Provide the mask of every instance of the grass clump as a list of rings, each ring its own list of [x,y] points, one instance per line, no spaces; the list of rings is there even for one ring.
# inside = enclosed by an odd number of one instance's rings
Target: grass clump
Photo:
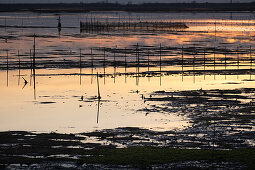
[[[252,169],[255,165],[255,149],[248,148],[244,149],[224,150],[219,150],[187,149],[179,149],[167,147],[128,147],[130,148],[112,149],[108,149],[98,150],[97,155],[90,157],[81,159],[82,163],[103,164],[129,165],[141,168],[152,166],[150,165],[163,164],[190,161],[205,161],[209,163],[218,162],[231,162],[235,163],[238,162],[247,164],[248,169]]]

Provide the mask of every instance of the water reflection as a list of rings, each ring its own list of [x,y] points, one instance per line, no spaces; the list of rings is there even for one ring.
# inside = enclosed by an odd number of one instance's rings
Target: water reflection
[[[239,75],[239,81],[235,75],[228,75],[227,80],[224,75],[217,75],[217,79],[215,79],[216,74],[212,75],[208,74],[205,80],[203,74],[187,75],[187,72],[181,70],[180,74],[172,75],[162,74],[162,82],[161,86],[157,76],[149,76],[150,80],[145,76],[139,76],[139,84],[137,85],[137,76],[133,76],[128,74],[123,74],[125,71],[129,73],[136,68],[119,68],[120,74],[115,77],[116,81],[112,81],[112,76],[104,76],[104,69],[96,68],[100,74],[96,75],[84,74],[72,74],[75,73],[80,73],[80,69],[56,70],[37,70],[37,74],[33,74],[33,84],[32,88],[27,87],[21,92],[17,84],[18,77],[15,77],[16,71],[11,69],[10,73],[12,78],[8,87],[4,88],[0,83],[0,90],[2,94],[0,107],[3,108],[1,114],[4,118],[5,123],[1,120],[1,129],[5,130],[10,129],[9,124],[17,120],[14,115],[19,117],[19,123],[13,126],[12,130],[30,130],[51,131],[53,128],[63,132],[76,131],[84,131],[96,129],[112,128],[120,126],[134,126],[156,128],[160,127],[164,125],[167,129],[176,128],[174,121],[179,124],[177,128],[183,128],[181,127],[188,124],[183,117],[174,116],[174,113],[169,113],[169,115],[165,115],[161,113],[151,113],[147,115],[143,111],[137,112],[137,110],[142,110],[150,105],[144,102],[141,96],[148,98],[151,92],[158,90],[165,90],[169,89],[174,90],[201,89],[216,89],[220,87],[222,89],[231,89],[243,87],[249,87],[254,85],[254,81],[245,81],[250,79],[250,72],[246,75]],[[89,83],[89,79],[98,81],[100,85],[100,96],[103,96],[103,104],[101,99],[90,100],[96,95],[99,96],[98,83]],[[84,101],[79,101],[75,100],[76,96],[80,96],[80,94],[84,94]],[[22,70],[25,80],[29,75],[30,70]],[[10,101],[15,98],[16,107],[11,107],[12,103]],[[81,76],[85,83],[81,87],[79,81]],[[75,105],[82,105],[79,110],[75,109]],[[49,123],[41,123],[39,117]],[[26,120],[30,118],[31,122],[25,124]],[[64,127],[76,127],[72,129],[64,128]],[[171,123],[164,124],[165,121],[170,121]],[[4,100],[2,99],[8,95],[9,97]],[[38,84],[34,82],[36,77]],[[96,114],[96,122],[93,118]],[[147,70],[147,68],[142,68],[142,70]],[[204,66],[200,67],[203,71]],[[0,74],[4,74],[2,70]],[[33,95],[29,94],[33,91]],[[50,121],[54,118],[54,122]],[[37,121],[37,125],[33,124]],[[145,114],[147,118],[144,119]],[[246,68],[250,68],[250,65]],[[194,77],[196,81],[193,81]],[[99,109],[103,107],[103,110]],[[79,121],[83,119],[83,122]]]
[[[97,113],[97,125],[99,123],[99,119],[100,109],[100,99],[98,99],[98,101],[97,106],[98,104]]]
[[[255,35],[253,26],[255,19],[244,22],[240,19],[232,20],[237,14],[224,14],[222,18],[211,13],[219,18],[190,18],[182,20],[190,26],[186,31],[153,32],[97,33],[80,33],[78,27],[68,28],[59,27],[52,29],[33,30],[29,29],[20,30],[12,28],[8,30],[0,29],[0,33],[8,37],[8,43],[0,40],[0,44],[3,48],[0,52],[0,62],[1,68],[0,77],[6,77],[6,82],[0,81],[0,105],[1,111],[0,130],[25,130],[48,131],[57,130],[61,132],[79,132],[100,129],[133,126],[155,129],[168,130],[187,127],[190,121],[184,116],[174,112],[169,113],[155,112],[147,113],[146,109],[158,102],[145,102],[144,98],[149,98],[151,93],[157,91],[170,91],[208,89],[231,89],[255,86],[252,77],[254,71],[253,67],[254,43],[251,38]],[[49,14],[40,20],[45,20],[45,23],[56,24],[56,18]],[[75,17],[68,15],[61,18],[63,25]],[[24,81],[23,90],[20,89],[21,77]],[[163,19],[172,16],[169,14],[161,14]],[[36,36],[32,34],[37,31],[42,31]],[[16,51],[22,48],[22,55]],[[15,19],[11,19],[10,24],[15,23]],[[159,14],[153,14],[156,19]],[[111,16],[113,18],[114,14],[106,14]],[[40,24],[36,20],[34,24]],[[29,80],[30,86],[26,86]],[[126,17],[127,21],[131,19]],[[71,129],[67,127],[76,127]]]

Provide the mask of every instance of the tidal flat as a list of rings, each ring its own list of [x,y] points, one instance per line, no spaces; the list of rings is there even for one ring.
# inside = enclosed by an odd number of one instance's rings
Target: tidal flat
[[[197,13],[165,12],[157,13],[114,12],[102,12],[70,13],[2,12],[0,14],[0,140],[0,168],[7,169],[150,169],[254,169],[255,104],[254,53],[254,30],[255,18],[251,12]],[[61,21],[61,28],[56,25]]]

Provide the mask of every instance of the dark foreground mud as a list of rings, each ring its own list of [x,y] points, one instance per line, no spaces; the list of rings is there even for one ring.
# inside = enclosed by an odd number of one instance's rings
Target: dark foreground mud
[[[175,114],[187,117],[191,123],[190,127],[180,131],[176,130],[177,136],[177,146],[180,147],[216,148],[223,149],[230,149],[239,148],[254,147],[255,142],[254,138],[255,130],[254,132],[255,118],[254,96],[255,88],[243,88],[245,89],[223,90],[216,89],[214,90],[202,90],[204,89],[189,91],[168,92],[162,91],[155,92],[151,97],[144,99],[151,105],[143,111],[150,114],[154,112],[161,112],[165,114]],[[161,102],[156,105],[153,102]]]
[[[187,168],[200,169],[245,169],[254,167],[255,150],[251,148],[227,150],[203,149],[181,149],[170,147],[162,147],[142,146],[122,148],[117,148],[116,145],[111,144],[111,140],[112,136],[116,136],[114,140],[120,142],[128,142],[143,141],[137,134],[141,135],[146,132],[152,136],[159,136],[160,133],[145,130],[137,128],[117,128],[119,129],[98,132],[79,134],[59,134],[55,133],[45,134],[39,134],[28,132],[0,132],[0,166],[4,169],[63,169],[139,169],[143,168],[166,169],[183,169]],[[90,143],[89,138],[95,137],[99,140],[104,140],[108,138],[108,142],[96,143]],[[135,134],[128,137],[129,133]],[[154,143],[152,139],[150,144]]]

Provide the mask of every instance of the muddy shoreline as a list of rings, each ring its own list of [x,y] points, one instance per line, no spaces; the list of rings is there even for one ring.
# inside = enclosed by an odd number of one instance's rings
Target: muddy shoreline
[[[255,110],[255,88],[244,88],[243,89],[223,90],[216,89],[212,90],[162,91],[156,91],[149,96],[144,98],[144,102],[148,103],[147,107],[137,111],[147,115],[157,112],[164,114],[175,114],[185,116],[191,124],[183,129],[176,129],[168,131],[156,131],[135,127],[127,127],[101,130],[83,133],[67,134],[62,134],[54,132],[50,133],[43,133],[20,131],[14,131],[0,132],[0,159],[1,167],[5,168],[22,167],[26,168],[45,167],[60,167],[68,169],[84,169],[89,167],[93,169],[108,168],[118,169],[123,168],[157,168],[164,167],[175,169],[178,165],[180,169],[190,167],[201,169],[210,169],[214,166],[230,169],[251,169],[254,165],[254,157],[247,155],[254,155],[255,140],[254,142],[255,128],[254,116]],[[175,158],[166,156],[166,152],[171,155],[175,155],[179,158]],[[198,161],[191,166],[190,161]],[[118,158],[123,156],[123,160]]]
[[[112,131],[108,130],[105,132],[96,132],[75,134],[39,133],[17,131],[1,132],[0,147],[0,167],[4,169],[11,169],[15,168],[22,169],[59,168],[64,169],[121,169],[135,169],[154,168],[183,169],[187,168],[204,169],[211,169],[214,167],[232,169],[251,169],[254,165],[254,156],[255,152],[254,148],[247,148],[226,150],[210,149],[186,149],[174,147],[169,143],[168,146],[161,146],[155,142],[143,139],[137,136],[149,131],[137,128],[119,128]],[[129,143],[129,147],[120,148],[120,146],[112,144],[113,141],[121,143]],[[97,143],[90,142],[89,139],[96,136],[105,142]],[[150,131],[151,135],[159,135],[164,138],[164,133],[159,133]],[[140,141],[140,145],[134,144],[136,141]],[[117,136],[111,139],[111,135]],[[120,137],[121,135],[126,137]]]

